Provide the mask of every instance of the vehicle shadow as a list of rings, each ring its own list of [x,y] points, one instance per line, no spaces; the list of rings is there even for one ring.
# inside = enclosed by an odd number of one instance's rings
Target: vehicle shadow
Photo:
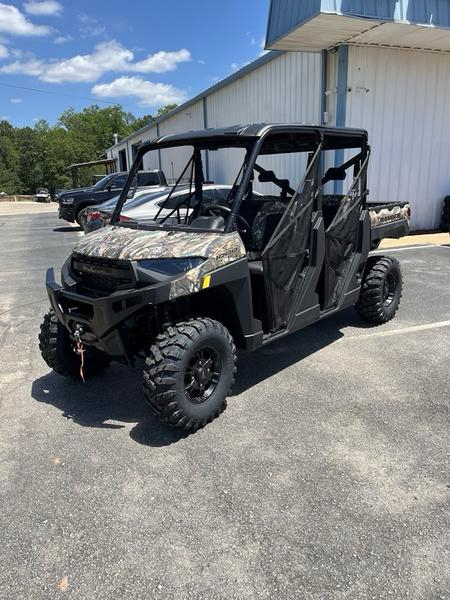
[[[64,226],[60,227],[57,227],[53,229],[53,232],[62,233],[74,232],[78,232],[83,231],[81,227],[80,226],[76,227],[68,226]]]
[[[33,381],[31,391],[32,397],[37,401],[52,405],[61,411],[63,417],[83,427],[110,429],[123,429],[127,423],[135,424],[129,434],[134,441],[140,444],[153,447],[161,447],[173,444],[187,437],[191,433],[174,429],[162,423],[150,414],[143,398],[141,371],[143,367],[138,363],[136,369],[117,364],[112,365],[101,375],[85,383],[68,379],[51,372]],[[371,327],[359,318],[353,309],[348,309],[311,326],[251,353],[240,353],[237,380],[231,395],[235,397],[266,379],[326,347],[344,336],[341,330],[346,326]]]
[[[176,430],[165,425],[149,413],[143,398],[141,370],[129,368],[114,363],[101,375],[84,383],[68,379],[51,372],[33,381],[31,391],[32,396],[35,400],[54,406],[61,411],[63,417],[83,427],[110,429],[123,429],[127,423],[135,424],[129,435],[135,442],[154,447],[162,447],[175,443],[187,436],[186,432]]]
[[[338,313],[308,327],[250,353],[240,353],[239,357],[237,378],[231,396],[236,396],[285,369],[328,346],[344,336],[341,329],[348,326],[352,326],[360,328],[371,328],[372,326],[361,319],[353,308],[349,308]]]

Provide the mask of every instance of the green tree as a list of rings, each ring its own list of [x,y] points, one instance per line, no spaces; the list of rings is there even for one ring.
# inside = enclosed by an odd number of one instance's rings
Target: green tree
[[[42,159],[45,148],[42,142],[42,137],[37,130],[29,127],[17,128],[15,134],[16,145],[18,150],[18,158],[20,182],[21,191],[25,193],[32,193],[39,187],[46,186],[43,168],[44,164]]]
[[[167,113],[175,109],[178,105],[176,104],[169,104],[164,107],[159,109],[158,110],[156,114],[155,118],[158,118]]]
[[[19,154],[15,138],[15,133],[14,128],[5,120],[0,122],[0,190],[10,194],[20,193],[21,189],[21,184],[19,174]]]
[[[38,187],[46,187],[53,193],[55,189],[71,186],[71,178],[67,168],[70,164],[95,160],[102,156],[106,148],[112,145],[115,133],[122,138],[153,121],[155,117],[149,114],[136,119],[130,112],[124,111],[120,105],[102,108],[94,104],[78,112],[71,108],[63,112],[54,127],[44,120],[38,121],[34,127],[15,128],[5,121],[0,122],[0,191],[11,193],[24,193],[33,194]],[[90,184],[92,175],[102,173],[102,168],[81,170],[81,185]],[[157,112],[157,117],[172,110],[177,105],[168,105]]]

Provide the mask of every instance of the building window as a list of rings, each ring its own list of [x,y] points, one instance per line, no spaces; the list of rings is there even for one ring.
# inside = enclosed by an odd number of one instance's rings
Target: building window
[[[127,171],[127,163],[126,150],[124,149],[119,151],[119,167],[120,171]]]

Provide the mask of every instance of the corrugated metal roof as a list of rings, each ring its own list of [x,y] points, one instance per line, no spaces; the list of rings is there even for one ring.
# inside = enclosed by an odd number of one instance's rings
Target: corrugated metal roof
[[[434,48],[440,50],[438,39],[445,40],[437,30],[450,28],[450,2],[445,0],[309,0],[302,2],[291,0],[271,0],[266,47],[283,50],[316,49],[326,49],[337,43],[343,43],[347,41],[348,30],[352,27],[359,35],[382,23],[396,23],[418,27],[409,33],[408,47],[421,48],[421,36],[425,25],[433,33],[428,33],[428,39],[434,36]],[[388,39],[385,43],[392,45],[397,45],[395,37],[388,38],[391,32],[394,37],[399,30],[386,29],[384,33]],[[333,21],[322,18],[326,15],[333,15]],[[339,37],[336,29],[341,29]]]
[[[185,110],[203,99],[218,91],[222,88],[252,72],[283,54],[281,51],[270,51],[219,82],[194,97],[171,111],[154,120],[147,125],[120,140],[117,145],[121,145],[128,140],[140,134],[145,134],[146,131],[172,117],[178,113]],[[106,150],[106,152],[117,146],[113,145]]]

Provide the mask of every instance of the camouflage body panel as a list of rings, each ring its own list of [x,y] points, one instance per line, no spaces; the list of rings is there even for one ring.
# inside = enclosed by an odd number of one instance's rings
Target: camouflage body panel
[[[139,260],[202,257],[206,259],[201,265],[185,273],[181,274],[179,278],[171,282],[169,299],[194,293],[200,290],[203,277],[208,273],[229,263],[240,259],[246,256],[245,248],[238,233],[221,234],[209,232],[164,231],[138,230],[122,227],[108,226],[85,236],[75,246],[74,253],[95,257],[120,260]]]
[[[371,224],[372,228],[386,223],[391,223],[400,220],[405,219],[409,220],[409,204],[402,206],[397,205],[397,206],[383,208],[380,210],[376,210],[370,209],[370,203],[368,203],[366,208],[369,208]]]

